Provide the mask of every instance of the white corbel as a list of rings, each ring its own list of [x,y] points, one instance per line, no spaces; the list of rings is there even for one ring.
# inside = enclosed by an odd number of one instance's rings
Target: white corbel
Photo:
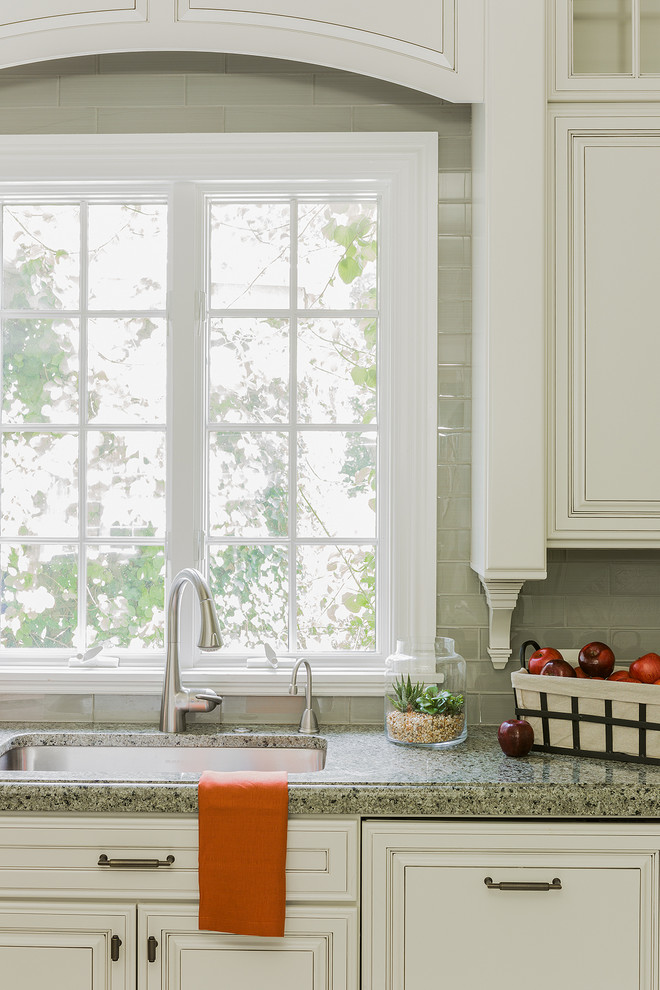
[[[512,653],[510,642],[511,617],[524,581],[497,579],[486,579],[480,578],[486,594],[489,611],[489,639],[488,652],[494,667],[499,670],[505,667]]]

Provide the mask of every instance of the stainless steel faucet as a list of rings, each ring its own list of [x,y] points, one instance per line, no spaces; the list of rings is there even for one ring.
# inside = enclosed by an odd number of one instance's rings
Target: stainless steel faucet
[[[298,695],[297,676],[300,665],[304,665],[306,672],[306,683],[305,706],[301,719],[298,731],[303,734],[317,734],[319,730],[318,720],[312,706],[313,701],[312,696],[312,674],[310,665],[307,660],[302,658],[297,660],[293,668],[291,678],[289,689],[289,694]]]
[[[219,625],[209,586],[201,573],[194,568],[184,568],[174,578],[170,593],[168,607],[167,653],[160,717],[160,731],[177,732],[186,731],[186,712],[209,712],[222,703],[222,698],[209,688],[198,691],[181,688],[179,653],[180,648],[179,633],[181,599],[187,583],[191,585],[195,591],[199,602],[201,614],[201,625],[198,647],[206,651],[217,650],[222,644]]]

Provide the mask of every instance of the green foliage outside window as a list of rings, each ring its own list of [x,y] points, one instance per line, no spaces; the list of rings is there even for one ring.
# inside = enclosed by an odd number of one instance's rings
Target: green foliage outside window
[[[130,547],[104,543],[102,534],[87,550],[87,643],[77,643],[78,581],[77,549],[63,534],[58,546],[22,541],[32,534],[24,524],[13,541],[2,546],[1,645],[7,648],[80,647],[99,643],[118,648],[163,648],[164,547],[139,544],[139,538],[157,535],[148,525],[130,532],[118,527],[107,535],[136,540]],[[4,308],[23,312],[5,318],[3,326],[3,418],[20,433],[28,424],[48,434],[48,423],[76,425],[80,375],[77,320],[40,316],[38,311],[63,309],[57,286],[61,268],[71,254],[25,232],[14,261],[5,265]],[[299,633],[293,649],[343,649],[363,651],[375,649],[375,556],[371,546],[334,546],[321,508],[301,483],[297,493],[298,506],[317,536],[329,537],[322,553],[296,564]],[[222,528],[212,536],[209,558],[210,575],[226,645],[254,647],[266,640],[282,651],[287,649],[289,563],[284,545],[247,543],[243,546],[222,544]],[[375,287],[370,287],[356,301],[357,336],[344,335],[337,324],[319,345],[336,355],[355,388],[354,421],[369,425],[375,418],[377,324],[373,318],[359,318],[359,310],[375,306]],[[330,289],[337,280],[350,287],[357,285],[366,265],[374,261],[377,252],[375,219],[352,206],[347,223],[339,223],[328,205],[322,236],[340,249],[325,288]],[[212,395],[209,412],[221,435],[221,423],[235,414],[255,418],[252,411],[259,401],[274,411],[288,408],[288,382],[275,376],[265,390],[246,386],[241,396]],[[259,503],[228,503],[222,510],[229,521],[225,534],[231,535],[231,517],[236,512],[248,520],[258,512],[269,537],[285,536],[288,525],[288,494],[281,481],[264,490]],[[359,433],[348,433],[341,473],[352,493],[366,495],[375,513],[375,465]],[[91,453],[98,464],[115,464],[127,491],[140,482],[139,463],[133,465],[124,440],[118,433],[103,440]],[[136,328],[137,343],[156,331],[155,321],[142,318]],[[300,381],[298,397],[301,404],[326,401],[311,395],[309,382]],[[273,433],[266,433],[266,451],[276,474],[278,451],[271,448]],[[225,340],[225,346],[241,350],[241,336]],[[38,519],[41,504],[35,495],[29,510]],[[3,471],[11,454],[10,443],[3,444]],[[71,520],[77,520],[77,497],[68,509]],[[319,322],[306,329],[311,341],[319,331]],[[90,394],[88,415],[95,415],[94,397]],[[312,568],[323,557],[321,578]],[[276,332],[281,320],[264,321]],[[235,446],[230,456],[241,458],[245,453]],[[103,502],[103,489],[93,495]]]

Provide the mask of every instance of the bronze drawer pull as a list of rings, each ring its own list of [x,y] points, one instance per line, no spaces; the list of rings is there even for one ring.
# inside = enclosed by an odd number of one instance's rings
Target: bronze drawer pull
[[[109,859],[106,854],[101,854],[98,861],[98,866],[105,867],[135,869],[145,869],[171,866],[175,861],[175,857],[169,854],[165,860],[141,858]]]
[[[554,878],[551,883],[543,882],[506,882],[494,883],[491,877],[485,877],[484,882],[488,889],[507,891],[539,891],[562,890],[562,884],[560,878]]]

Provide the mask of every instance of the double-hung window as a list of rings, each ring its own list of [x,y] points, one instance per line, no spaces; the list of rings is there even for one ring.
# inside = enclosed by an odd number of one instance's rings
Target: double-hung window
[[[307,655],[347,686],[380,664],[396,638],[433,636],[435,595],[435,291],[434,147],[430,135],[187,136],[16,138],[0,151],[2,375],[0,530],[0,670],[45,666],[55,675],[73,653],[99,644],[121,661],[113,676],[117,690],[139,670],[162,667],[167,583],[182,566],[198,566],[211,583],[223,633],[223,650],[187,661],[250,678],[245,659],[269,643],[279,654]]]

